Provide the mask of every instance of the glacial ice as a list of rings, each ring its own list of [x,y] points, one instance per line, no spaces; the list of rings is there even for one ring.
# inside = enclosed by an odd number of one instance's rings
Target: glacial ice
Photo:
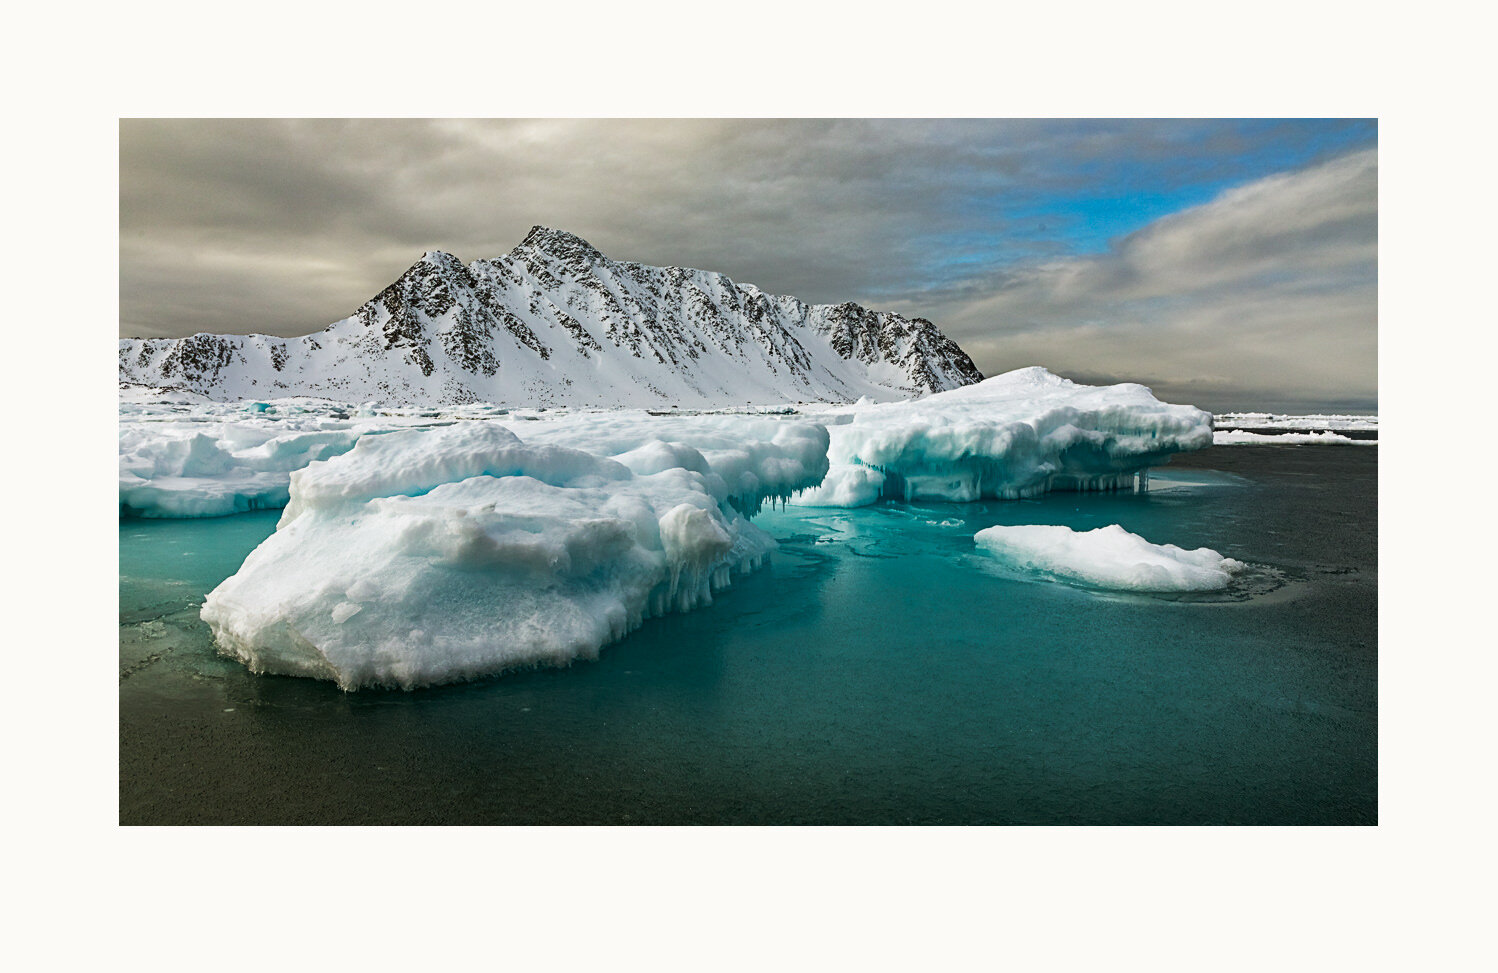
[[[496,422],[463,422],[448,426],[363,437],[351,451],[291,474],[290,499],[276,531],[248,557],[239,571],[209,594],[201,612],[221,650],[257,671],[326,678],[347,689],[373,685],[409,688],[488,675],[516,667],[588,659],[651,616],[706,605],[735,572],[756,569],[775,544],[733,505],[765,498],[743,490],[742,469],[731,484],[694,446],[646,441],[620,454],[636,466],[562,445],[524,441]],[[787,492],[817,483],[825,466],[825,433],[822,463],[803,468],[801,481],[785,475],[817,436],[789,433],[781,445],[739,439],[744,452],[760,456],[754,473],[762,486]]]
[[[1014,568],[1096,588],[1148,592],[1179,592],[1219,590],[1228,586],[1243,564],[1207,548],[1188,550],[1172,545],[1157,545],[1115,524],[1088,531],[1076,531],[1064,526],[1043,525],[997,526],[978,531],[974,536],[975,543]]]
[[[882,497],[955,501],[1033,497],[1052,490],[1131,490],[1150,467],[1161,465],[1175,452],[1203,448],[1212,444],[1212,416],[1192,407],[1160,403],[1144,385],[1126,384],[1098,387],[1079,385],[1037,366],[1011,371],[976,384],[914,400],[884,404],[861,402],[850,408],[851,421],[831,425],[830,472],[821,488],[792,502],[826,506],[859,506]],[[882,481],[856,471],[860,466],[882,474]]]

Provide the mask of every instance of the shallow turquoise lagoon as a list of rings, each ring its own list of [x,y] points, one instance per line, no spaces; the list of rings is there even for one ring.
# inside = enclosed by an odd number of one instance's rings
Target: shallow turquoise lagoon
[[[782,543],[770,567],[721,592],[710,608],[653,620],[592,662],[421,691],[344,693],[329,683],[254,675],[215,654],[197,611],[204,595],[274,528],[277,512],[198,521],[120,522],[120,814],[122,823],[660,823],[998,824],[1377,823],[1377,646],[1376,447],[1220,447],[1186,458],[1155,474],[1150,495],[1053,495],[1036,501],[889,505],[857,510],[769,509],[755,519]],[[1084,530],[1116,522],[1156,543],[1212,547],[1251,566],[1227,593],[1173,597],[1109,594],[1014,575],[973,545],[972,534],[988,525],[1058,523]]]

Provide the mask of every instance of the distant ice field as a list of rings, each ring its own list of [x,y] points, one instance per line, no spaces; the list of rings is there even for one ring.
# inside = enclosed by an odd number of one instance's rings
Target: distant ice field
[[[1214,445],[1378,445],[1378,417],[1374,415],[1349,415],[1327,414],[1290,415],[1266,413],[1221,413],[1214,418]]]

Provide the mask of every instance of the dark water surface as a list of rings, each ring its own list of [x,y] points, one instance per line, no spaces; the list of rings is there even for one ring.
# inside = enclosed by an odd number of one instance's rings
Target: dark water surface
[[[595,661],[420,692],[344,691],[313,680],[256,676],[215,654],[197,611],[204,595],[274,528],[276,512],[200,521],[121,522],[120,821],[127,824],[565,823],[918,824],[1371,824],[1377,821],[1377,645],[1376,446],[1241,446],[1212,448],[1157,472],[1149,496],[1052,495],[1038,501],[894,505],[852,511],[791,508],[755,518],[782,541],[770,567],[719,594],[713,607],[653,620]],[[1172,597],[1109,594],[1006,576],[971,541],[975,531],[996,524],[1055,523],[1085,529],[1116,522],[1156,543],[1211,547],[1252,566],[1227,594]]]

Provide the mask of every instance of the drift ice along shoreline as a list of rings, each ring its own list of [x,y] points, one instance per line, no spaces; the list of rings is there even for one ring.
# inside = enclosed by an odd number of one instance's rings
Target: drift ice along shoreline
[[[642,410],[513,412],[483,403],[421,412],[302,399],[224,404],[189,396],[129,392],[121,404],[121,510],[124,515],[205,516],[285,504],[278,530],[208,597],[202,611],[221,650],[257,671],[327,678],[348,689],[376,685],[409,688],[494,674],[517,667],[590,658],[653,615],[710,604],[712,591],[764,562],[775,541],[748,521],[766,501],[858,507],[884,498],[962,501],[1036,496],[1047,491],[1131,489],[1173,453],[1211,444],[1211,416],[1191,407],[1162,404],[1140,385],[1089,388],[1032,367],[915,401],[822,409],[659,415]]]

